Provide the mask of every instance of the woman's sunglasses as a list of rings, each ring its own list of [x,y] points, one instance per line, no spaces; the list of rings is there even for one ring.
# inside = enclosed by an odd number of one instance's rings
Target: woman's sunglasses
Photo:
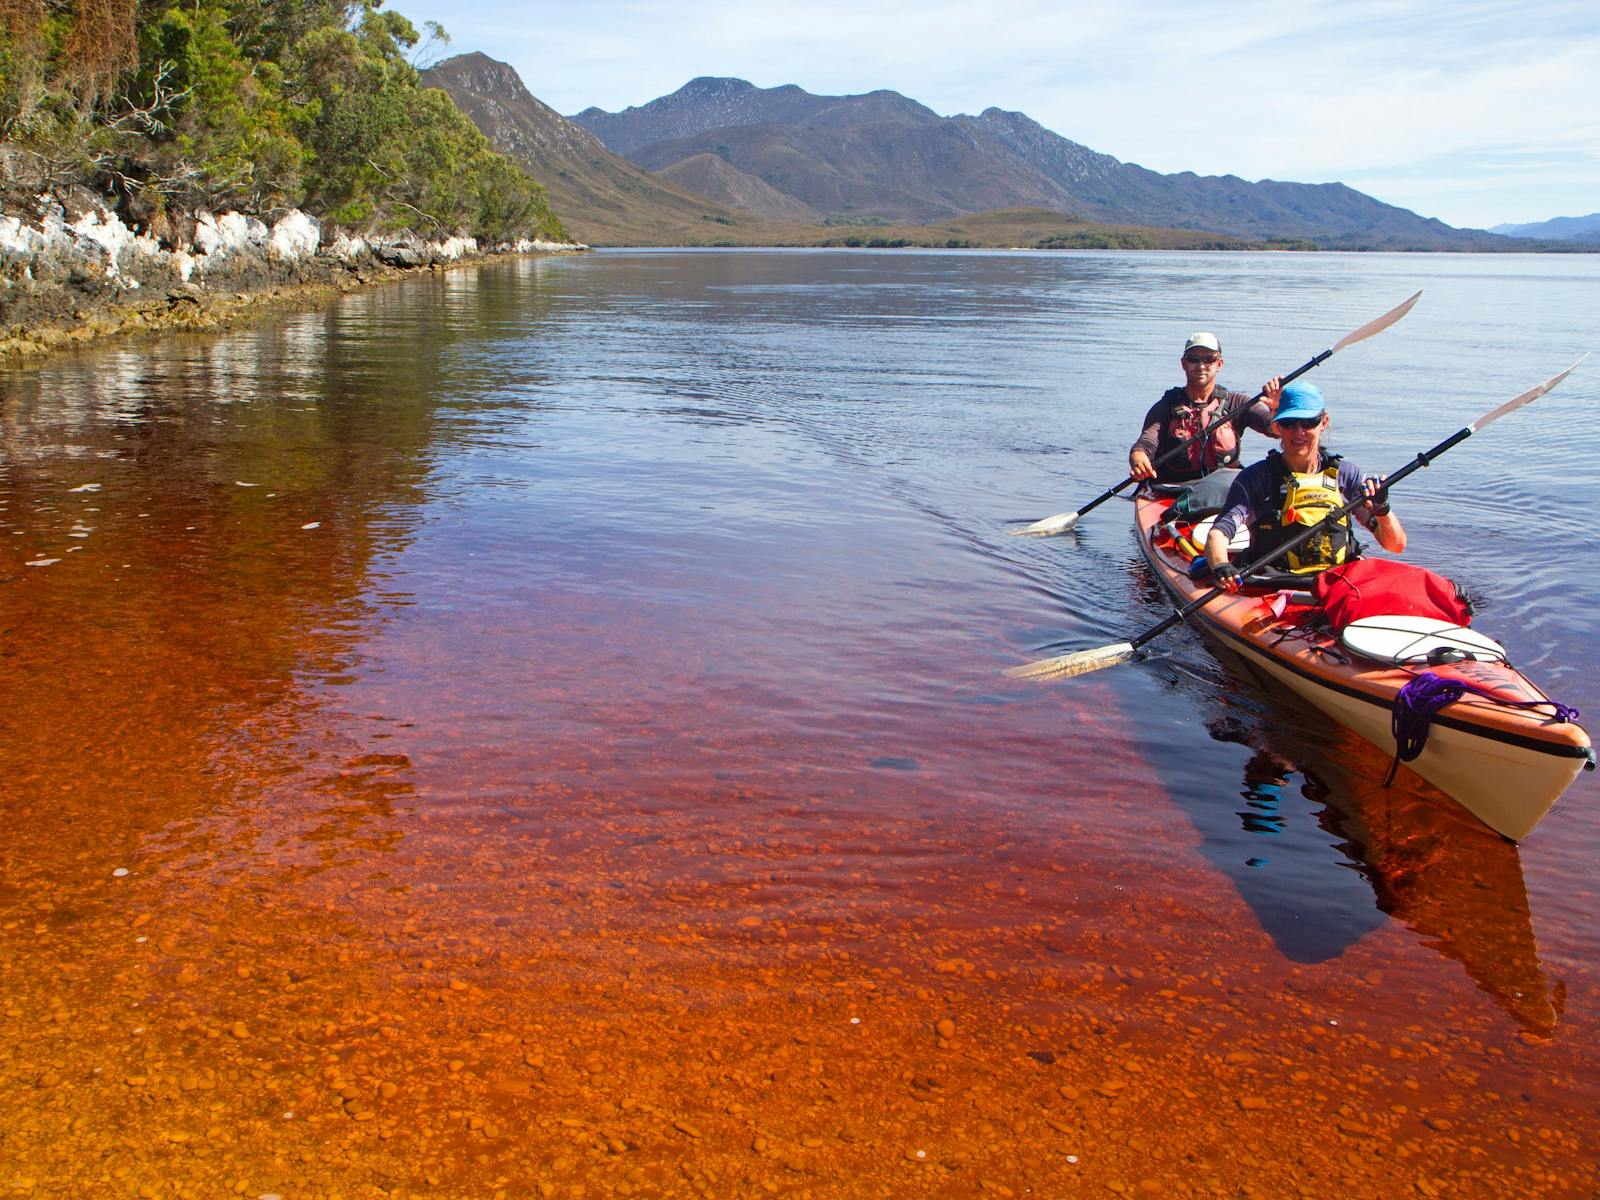
[[[1312,418],[1280,418],[1276,422],[1281,428],[1303,430],[1312,429],[1321,423],[1321,416]]]

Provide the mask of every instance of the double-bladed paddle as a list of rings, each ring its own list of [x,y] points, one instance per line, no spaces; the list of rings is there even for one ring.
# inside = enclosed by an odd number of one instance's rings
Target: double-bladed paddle
[[[1281,377],[1281,382],[1286,385],[1316,367],[1341,350],[1373,336],[1396,323],[1408,313],[1422,294],[1418,291],[1397,307],[1349,334],[1329,349],[1315,356],[1293,371]],[[1136,481],[1131,474],[1075,512],[1049,517],[1011,532],[1013,536],[1055,536],[1072,530],[1081,517]],[[1184,439],[1154,460],[1153,466],[1158,467],[1176,456],[1195,440],[1203,442],[1231,416],[1225,413],[1212,421],[1194,438]],[[1251,405],[1263,398],[1264,392],[1259,392],[1251,399]]]
[[[1217,586],[1197,597],[1160,622],[1129,641],[1063,655],[1007,669],[1006,674],[1014,678],[1044,679],[1077,676],[1130,661],[1139,649],[1224,593],[1226,589]],[[1508,401],[1424,452],[1418,453],[1413,460],[1386,478],[1385,487],[1391,488],[1418,469],[1430,465],[1433,460],[1487,425],[1547,393],[1560,383],[1587,358],[1586,354],[1565,371]],[[1288,542],[1241,568],[1241,574],[1247,576],[1309,540],[1322,527],[1345,516],[1367,501],[1365,496],[1334,510],[1317,523],[1306,528]]]

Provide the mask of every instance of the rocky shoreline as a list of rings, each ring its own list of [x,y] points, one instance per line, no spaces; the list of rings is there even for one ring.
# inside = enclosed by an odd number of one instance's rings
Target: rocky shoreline
[[[181,237],[161,239],[131,229],[96,200],[41,196],[33,213],[23,216],[11,204],[0,210],[0,363],[13,362],[123,334],[219,329],[251,318],[273,307],[310,302],[412,274],[515,255],[578,252],[587,246],[531,240],[483,247],[473,238],[455,237],[430,242],[411,235],[377,240],[339,233],[328,242],[317,219],[293,208],[275,215],[271,221],[235,212],[189,214]]]

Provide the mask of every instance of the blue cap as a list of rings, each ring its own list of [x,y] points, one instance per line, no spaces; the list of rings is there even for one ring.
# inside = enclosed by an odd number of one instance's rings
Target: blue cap
[[[1296,381],[1284,387],[1274,416],[1275,420],[1287,418],[1317,418],[1324,414],[1326,407],[1322,391],[1314,384]]]

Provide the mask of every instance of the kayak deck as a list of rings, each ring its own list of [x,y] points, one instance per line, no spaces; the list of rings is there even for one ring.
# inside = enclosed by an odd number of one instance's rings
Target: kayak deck
[[[1507,662],[1469,659],[1414,668],[1366,660],[1342,645],[1313,606],[1288,601],[1277,590],[1246,589],[1237,594],[1220,596],[1194,613],[1195,622],[1282,684],[1392,756],[1395,751],[1392,716],[1396,695],[1423,670],[1488,691],[1487,698],[1470,692],[1435,715],[1424,751],[1407,765],[1501,835],[1519,842],[1537,825],[1580,771],[1594,764],[1589,735],[1574,722],[1557,720],[1551,699]],[[1136,498],[1136,528],[1143,555],[1174,602],[1181,607],[1211,589],[1211,582],[1190,580],[1188,568],[1200,546],[1163,528],[1171,498],[1145,495]],[[1494,701],[1541,702],[1536,708],[1509,708]]]

